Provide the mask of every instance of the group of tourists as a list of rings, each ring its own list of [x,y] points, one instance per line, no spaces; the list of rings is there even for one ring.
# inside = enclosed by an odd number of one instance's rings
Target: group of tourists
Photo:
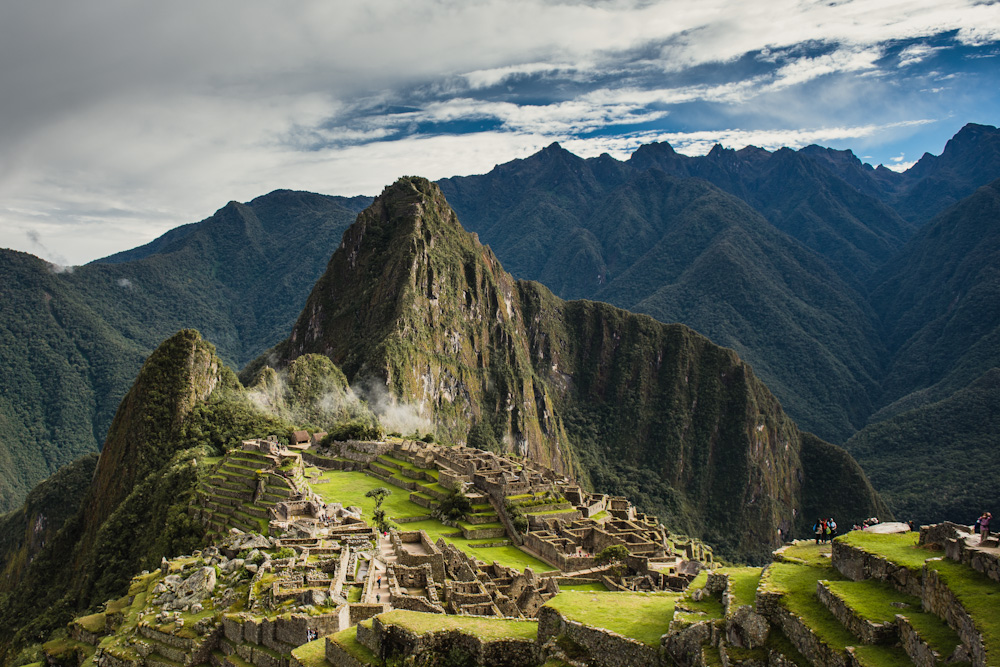
[[[855,523],[852,530],[858,531],[862,531],[867,529],[868,527],[876,525],[880,523],[879,519],[876,517],[865,518],[860,524]],[[911,520],[908,524],[910,527],[910,531],[914,530],[913,523]]]
[[[314,629],[307,629],[307,641],[311,642],[319,638],[318,631]]]
[[[980,517],[977,520],[974,527],[974,532],[978,532],[980,535],[980,543],[984,542],[989,537],[990,531],[990,525],[992,516],[990,512],[984,511]]]
[[[837,536],[837,524],[832,517],[827,519],[817,519],[813,527],[813,531],[815,535],[816,544],[823,542],[828,542]]]

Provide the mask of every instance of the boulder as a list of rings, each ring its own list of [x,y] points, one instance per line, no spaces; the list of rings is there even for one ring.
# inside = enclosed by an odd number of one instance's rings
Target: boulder
[[[196,570],[176,588],[176,599],[168,605],[173,609],[180,609],[200,601],[206,597],[210,596],[216,585],[216,573],[213,567],[203,567]]]

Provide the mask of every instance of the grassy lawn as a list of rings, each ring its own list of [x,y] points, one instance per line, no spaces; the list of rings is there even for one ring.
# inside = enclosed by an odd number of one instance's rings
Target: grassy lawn
[[[913,664],[900,647],[864,645],[845,628],[819,600],[815,593],[818,580],[824,579],[833,582],[840,582],[844,579],[828,562],[821,566],[813,566],[790,562],[776,562],[769,568],[766,589],[783,593],[782,602],[788,609],[802,618],[819,638],[833,649],[843,651],[848,646],[854,646],[860,663],[866,667],[894,667]]]
[[[728,567],[718,571],[729,575],[731,583],[730,590],[732,598],[730,605],[733,610],[742,605],[754,605],[757,587],[763,569],[756,567]]]
[[[560,592],[566,591],[585,592],[607,592],[607,588],[603,583],[598,581],[599,582],[593,582],[577,584],[559,584]]]
[[[880,534],[861,531],[852,531],[836,539],[842,542],[869,553],[878,555],[895,564],[914,570],[920,570],[927,559],[940,556],[941,552],[917,547],[919,534],[914,532],[891,534]]]
[[[506,638],[520,638],[534,640],[537,636],[537,621],[530,621],[447,615],[401,610],[394,610],[380,615],[379,618],[384,624],[400,626],[419,634],[440,630],[456,630],[466,632],[487,641]]]
[[[327,502],[340,502],[345,506],[355,505],[363,508],[363,517],[370,518],[374,511],[374,499],[365,497],[365,493],[377,487],[389,488],[391,492],[384,502],[383,507],[390,518],[421,517],[428,515],[428,510],[409,500],[409,492],[395,487],[387,487],[382,481],[359,472],[327,471],[320,478],[330,480],[326,483],[313,485],[313,489]],[[552,570],[550,566],[513,546],[478,548],[472,548],[470,544],[483,543],[483,540],[467,540],[462,537],[445,537],[445,539],[472,556],[488,563],[495,561],[505,566],[523,571],[527,566],[538,572]],[[399,525],[401,530],[412,531],[425,530],[432,542],[446,535],[460,533],[460,529],[446,526],[433,518]]]
[[[381,663],[371,651],[357,641],[357,626],[353,626],[333,635],[331,639],[360,663],[364,665],[377,665]]]
[[[862,617],[876,623],[893,622],[897,613],[906,613],[913,609],[919,610],[922,606],[919,598],[900,593],[888,583],[875,580],[855,581],[829,581],[829,587],[832,592]],[[902,609],[891,605],[892,601],[909,605],[909,609]]]
[[[928,561],[928,568],[935,570],[972,618],[976,627],[983,636],[989,664],[996,664],[1000,654],[1000,613],[1000,585],[978,572],[966,566],[947,559]]]
[[[784,561],[816,566],[823,567],[828,567],[830,564],[831,547],[829,543],[818,545],[811,541],[802,541],[785,548],[780,555],[780,559]]]
[[[322,638],[302,645],[292,650],[292,655],[305,667],[330,667],[325,657],[325,649],[326,641]],[[354,629],[356,635],[356,628],[351,628]]]
[[[675,604],[681,594],[675,593],[627,593],[621,592],[589,593],[568,591],[560,593],[548,601],[545,605],[555,609],[566,618],[594,627],[606,629],[655,647],[659,646],[661,636],[667,632],[674,613]]]

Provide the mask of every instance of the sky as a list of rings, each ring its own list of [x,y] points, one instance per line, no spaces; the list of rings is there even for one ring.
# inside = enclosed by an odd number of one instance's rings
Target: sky
[[[78,265],[149,241],[173,227],[206,218],[230,200],[245,201],[283,187],[339,195],[374,194],[403,174],[435,178],[488,172],[493,166],[532,154],[554,141],[584,158],[607,153],[625,160],[638,145],[663,140],[689,156],[707,153],[716,142],[728,147],[798,148],[810,144],[852,149],[864,162],[905,170],[925,152],[939,155],[948,139],[968,122],[997,125],[1000,118],[1000,3],[971,0],[592,0],[583,3],[536,0],[340,0],[279,2],[250,0],[144,3],[132,0],[36,1],[0,5],[0,246],[29,252],[60,266]]]

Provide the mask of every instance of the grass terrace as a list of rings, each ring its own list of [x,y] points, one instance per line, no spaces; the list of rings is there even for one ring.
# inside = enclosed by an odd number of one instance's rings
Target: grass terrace
[[[566,618],[594,627],[606,629],[654,647],[659,647],[661,636],[667,632],[674,614],[675,604],[682,594],[676,593],[640,593],[608,592],[604,593],[567,591],[559,593],[545,604],[556,610]]]
[[[903,594],[887,583],[874,580],[866,580],[857,582],[849,581],[829,582],[829,587],[833,593],[861,616],[876,623],[893,622],[897,613],[907,617],[925,640],[936,650],[943,655],[948,656],[960,641],[958,635],[941,619],[933,614],[922,611],[920,598]],[[893,602],[907,604],[907,608],[891,606]]]
[[[560,592],[570,591],[579,592],[608,592],[607,588],[603,583],[598,581],[599,582],[590,582],[578,584],[559,584]]]
[[[782,593],[781,603],[804,620],[818,637],[832,648],[844,652],[847,646],[854,646],[859,662],[866,667],[893,667],[912,664],[901,647],[863,645],[850,631],[846,629],[820,601],[815,592],[818,580],[843,581],[843,577],[830,565],[829,559],[822,565],[806,565],[795,562],[776,562],[769,567],[762,583],[766,589]]]
[[[1000,585],[980,573],[973,570],[969,567],[947,559],[927,561],[928,569],[934,569],[972,618],[976,627],[983,636],[985,647],[991,664],[995,664],[1000,654]]]
[[[941,556],[941,552],[916,546],[920,534],[914,532],[891,534],[882,534],[859,531],[852,531],[836,539],[839,541],[866,552],[878,555],[895,564],[914,570],[920,570],[927,559]]]
[[[463,616],[448,615],[402,610],[394,610],[378,616],[383,624],[398,626],[419,634],[443,630],[455,630],[472,634],[486,641],[508,638],[518,638],[534,640],[537,636],[537,621],[516,620],[487,617]]]
[[[315,485],[312,489],[327,502],[340,502],[345,506],[355,505],[361,507],[365,517],[372,517],[375,505],[374,499],[365,497],[365,493],[377,487],[386,487],[392,492],[383,503],[383,508],[390,518],[406,518],[427,517],[428,510],[410,501],[407,490],[387,486],[381,480],[359,472],[327,471],[320,476],[329,482]],[[493,543],[499,539],[487,539],[467,540],[462,536],[459,528],[447,526],[435,519],[426,519],[419,521],[399,524],[400,529],[410,531],[425,530],[433,543],[441,537],[474,557],[487,563],[495,561],[502,565],[523,571],[527,566],[538,572],[550,571],[552,567],[513,546],[473,548],[474,544]],[[495,524],[474,525],[466,524],[473,529],[489,527]]]
[[[777,560],[821,567],[829,567],[831,563],[831,545],[828,543],[818,545],[811,541],[799,541],[781,551],[776,557]]]
[[[326,661],[325,654],[326,638],[321,638],[316,640],[302,645],[292,650],[292,656],[304,667],[329,667],[329,663]],[[356,637],[356,627],[353,627],[354,632]]]
[[[730,576],[730,590],[733,599],[730,604],[732,611],[743,605],[753,605],[756,597],[756,592],[762,572],[762,568],[754,567],[729,567],[718,570],[722,573]]]

